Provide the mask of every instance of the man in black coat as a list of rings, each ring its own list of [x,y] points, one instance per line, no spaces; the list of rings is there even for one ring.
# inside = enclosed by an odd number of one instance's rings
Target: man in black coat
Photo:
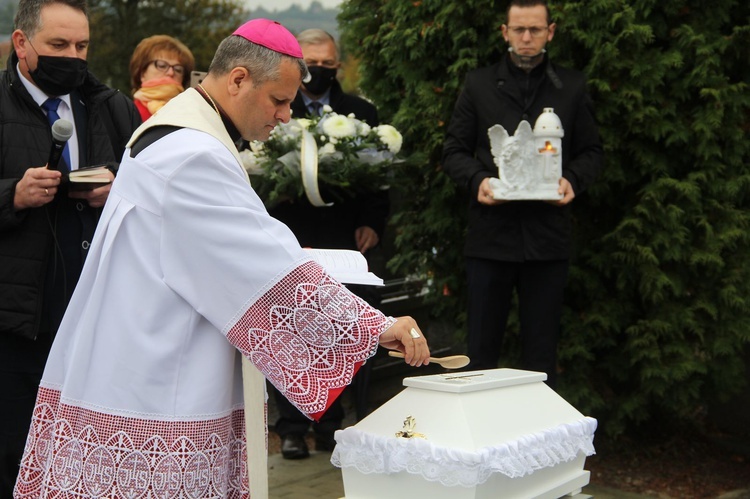
[[[365,255],[381,241],[389,208],[387,190],[375,193],[366,190],[345,192],[331,192],[321,187],[321,197],[334,205],[325,207],[313,207],[305,197],[285,202],[269,209],[270,214],[287,225],[303,247],[358,250]],[[312,79],[302,86],[291,106],[293,117],[300,118],[305,116],[321,114],[323,106],[327,105],[340,115],[353,115],[373,127],[378,125],[377,109],[363,98],[344,93],[336,77],[340,65],[338,49],[332,35],[322,30],[309,28],[297,36]],[[312,423],[277,392],[273,389],[280,416],[275,425],[275,430],[282,439],[282,456],[288,459],[306,458],[310,452],[303,437]],[[333,432],[341,427],[344,411],[339,397],[317,424],[312,424],[317,450],[331,451],[334,445]],[[363,417],[366,410],[366,392],[371,361],[362,367],[355,378],[353,385],[357,392],[357,417]],[[379,306],[379,295],[373,287],[349,285],[350,289],[373,306]]]
[[[87,70],[86,59],[89,41],[89,26],[85,0],[49,0],[45,2],[20,0],[12,36],[13,48],[6,70],[0,74],[0,497],[10,497],[27,437],[38,387],[49,349],[76,284],[101,211],[110,191],[109,185],[92,190],[73,192],[68,190],[63,174],[70,170],[91,165],[108,165],[112,179],[128,139],[141,120],[130,99],[98,82]],[[46,169],[52,143],[51,124],[57,117],[71,121],[74,131],[57,169]]]
[[[548,6],[544,0],[513,0],[508,7],[506,24],[502,26],[503,36],[510,46],[508,55],[498,63],[469,73],[452,115],[444,145],[443,168],[456,182],[470,192],[468,232],[464,250],[468,285],[468,353],[472,361],[467,369],[489,369],[497,367],[514,289],[518,296],[523,369],[547,372],[547,383],[554,388],[557,378],[556,355],[571,243],[570,203],[592,183],[601,171],[603,154],[591,100],[587,92],[584,76],[579,72],[555,66],[548,59],[543,47],[554,37],[555,24],[551,22]],[[494,198],[489,180],[499,175],[491,151],[487,129],[498,123],[511,135],[523,119],[532,125],[545,108],[553,108],[563,124],[562,155],[562,177],[559,181],[560,201],[510,201]]]

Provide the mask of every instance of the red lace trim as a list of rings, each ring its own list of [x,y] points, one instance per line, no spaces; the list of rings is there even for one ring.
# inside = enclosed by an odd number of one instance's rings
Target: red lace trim
[[[228,338],[266,377],[278,389],[303,412],[317,420],[349,383],[361,365],[377,351],[380,334],[394,322],[326,274],[319,265],[309,262],[296,268],[258,299],[227,333]]]
[[[143,498],[198,498],[211,497],[248,498],[245,437],[244,436],[244,411],[239,410],[224,418],[204,421],[157,421],[109,415],[60,403],[60,392],[40,387],[38,397],[15,491],[15,498],[42,497],[68,498],[97,497],[138,499]]]

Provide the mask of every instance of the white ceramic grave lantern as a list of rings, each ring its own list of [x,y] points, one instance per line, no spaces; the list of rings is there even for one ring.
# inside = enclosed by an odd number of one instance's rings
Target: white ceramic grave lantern
[[[562,175],[562,139],[564,132],[560,119],[554,112],[553,108],[545,108],[537,119],[533,131],[527,121],[520,121],[513,137],[500,125],[494,125],[488,131],[492,154],[500,176],[489,180],[495,199],[518,200],[554,200],[561,199],[562,195],[558,193],[559,181]]]
[[[509,369],[497,369],[407,378],[403,382],[407,388],[354,426],[335,432],[336,445],[331,461],[342,470],[346,499],[385,498],[461,499],[466,498],[544,498],[575,497],[589,481],[589,472],[583,469],[585,458],[594,453],[593,442],[596,420],[585,417],[545,384],[546,374]]]

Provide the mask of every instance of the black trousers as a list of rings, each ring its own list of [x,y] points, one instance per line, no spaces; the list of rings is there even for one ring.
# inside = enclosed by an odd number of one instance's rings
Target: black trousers
[[[331,434],[340,428],[344,415],[344,410],[341,404],[340,397],[335,401],[321,418],[320,422],[314,423],[301,413],[277,390],[273,388],[275,400],[280,416],[275,424],[275,431],[279,436],[283,438],[288,435],[295,435],[304,436],[312,424],[314,432],[321,435],[327,434]]]
[[[523,369],[548,373],[547,384],[554,389],[557,381],[557,351],[564,294],[569,264],[568,260],[544,261],[505,262],[474,258],[466,258],[466,267],[468,286],[468,354],[472,362],[466,369],[497,369],[514,290],[518,296],[522,364]]]

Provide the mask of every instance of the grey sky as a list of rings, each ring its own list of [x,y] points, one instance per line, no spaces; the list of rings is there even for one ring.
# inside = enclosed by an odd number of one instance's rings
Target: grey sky
[[[314,0],[244,0],[244,4],[249,8],[257,8],[262,7],[269,11],[284,10],[288,9],[292,4],[296,4],[304,9],[308,8],[313,1]],[[341,4],[342,0],[317,0],[326,8],[336,8]]]

